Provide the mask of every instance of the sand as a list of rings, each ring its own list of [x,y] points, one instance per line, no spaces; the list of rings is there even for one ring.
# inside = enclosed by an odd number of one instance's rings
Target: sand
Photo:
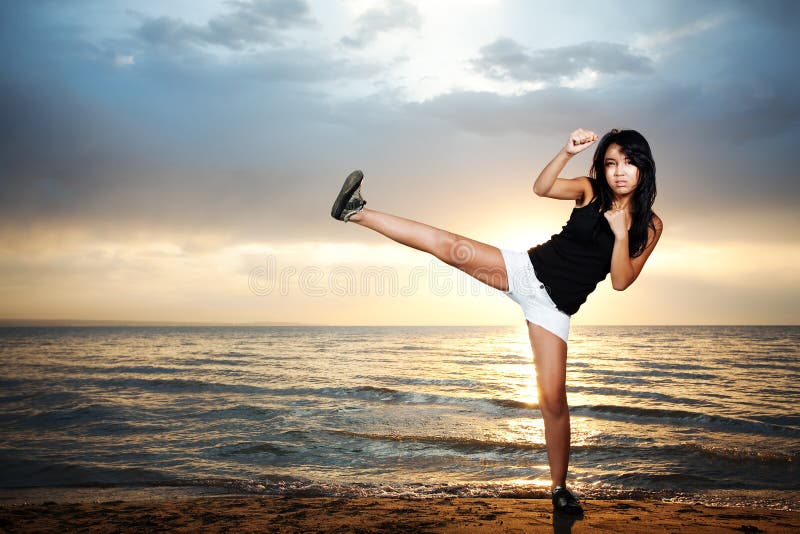
[[[610,532],[629,533],[678,532],[682,533],[757,532],[800,532],[800,512],[747,508],[708,507],[703,505],[664,503],[656,501],[598,500],[584,501],[585,517],[579,520],[552,514],[549,501],[539,499],[459,498],[414,499],[390,498],[309,498],[258,496],[222,496],[174,500],[137,502],[117,501],[99,503],[6,505],[0,508],[0,532],[154,532],[158,531],[185,532],[367,533],[380,532],[405,533],[441,532],[472,533],[555,532],[573,533]]]

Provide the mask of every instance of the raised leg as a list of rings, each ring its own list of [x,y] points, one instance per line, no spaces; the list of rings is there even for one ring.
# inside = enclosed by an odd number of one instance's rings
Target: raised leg
[[[378,232],[402,244],[431,254],[447,264],[457,268],[486,284],[502,291],[508,291],[508,283],[505,264],[500,250],[496,247],[455,234],[423,223],[370,209],[365,208],[350,218],[350,221]]]
[[[566,395],[566,369],[567,345],[564,340],[540,326],[528,322],[529,336],[534,356],[537,378],[539,405],[544,421],[546,445],[553,487],[559,485],[565,487],[569,460],[570,438],[570,419]]]

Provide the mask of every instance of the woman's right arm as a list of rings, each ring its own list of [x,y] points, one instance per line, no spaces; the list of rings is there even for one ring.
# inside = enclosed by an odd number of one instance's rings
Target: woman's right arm
[[[535,181],[533,187],[534,193],[540,196],[558,199],[573,200],[579,200],[587,195],[591,196],[592,192],[591,185],[586,177],[571,179],[558,178],[558,174],[562,171],[568,161],[575,155],[592,145],[599,138],[593,131],[578,129],[571,133],[568,142],[541,172]]]

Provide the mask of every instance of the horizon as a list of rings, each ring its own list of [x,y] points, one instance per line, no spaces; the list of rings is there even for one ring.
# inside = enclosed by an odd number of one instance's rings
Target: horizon
[[[342,324],[314,323],[276,322],[243,322],[239,323],[225,322],[138,321],[134,320],[73,319],[8,319],[0,318],[0,327],[49,326],[194,326],[208,326],[253,327],[270,326],[281,327],[285,326],[316,327],[420,327],[430,328],[441,327],[468,328],[472,327],[479,328],[509,328],[522,327],[523,324],[433,324],[426,323],[410,324]],[[771,323],[754,324],[750,323],[705,324],[653,323],[626,324],[620,323],[598,323],[592,324],[582,323],[573,326],[582,327],[800,327],[798,323],[789,324]]]

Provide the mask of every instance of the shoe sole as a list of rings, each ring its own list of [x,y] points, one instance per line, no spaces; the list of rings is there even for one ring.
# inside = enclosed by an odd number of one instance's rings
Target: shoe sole
[[[351,173],[346,179],[336,199],[333,204],[331,211],[331,216],[336,219],[341,220],[341,216],[349,199],[352,195],[359,187],[364,177],[362,171],[356,170]]]

